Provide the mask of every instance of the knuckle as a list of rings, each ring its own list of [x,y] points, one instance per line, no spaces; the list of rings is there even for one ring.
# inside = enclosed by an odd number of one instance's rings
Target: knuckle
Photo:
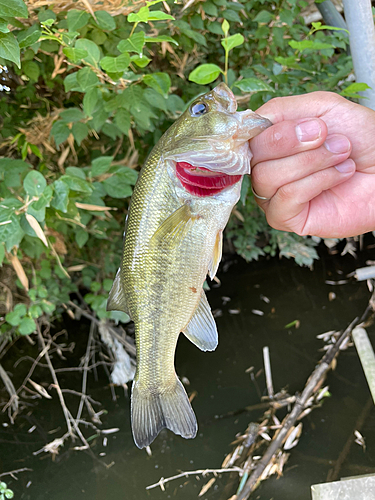
[[[278,189],[277,194],[279,201],[283,203],[283,202],[288,201],[292,198],[294,190],[293,189],[293,185],[291,184],[285,184]]]
[[[262,192],[262,188],[268,186],[270,183],[270,176],[265,162],[261,164],[259,164],[261,168],[257,168],[257,166],[253,167],[251,175],[251,180],[253,185],[256,190],[259,189],[260,192]]]

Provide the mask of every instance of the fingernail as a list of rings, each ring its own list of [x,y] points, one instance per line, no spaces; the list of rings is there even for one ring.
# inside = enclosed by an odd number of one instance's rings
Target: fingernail
[[[328,136],[324,144],[327,150],[331,152],[332,153],[336,153],[336,154],[348,152],[350,148],[350,142],[345,136],[339,135]]]
[[[297,137],[300,142],[310,142],[314,141],[319,138],[321,134],[321,130],[320,123],[316,120],[309,121],[303,122],[296,126],[296,133]]]
[[[354,169],[355,171],[355,164],[353,160],[352,159],[348,159],[336,166],[334,167],[341,173],[348,173],[353,171]]]

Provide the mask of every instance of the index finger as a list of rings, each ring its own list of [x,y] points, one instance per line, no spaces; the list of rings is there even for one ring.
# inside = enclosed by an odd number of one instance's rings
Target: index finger
[[[304,119],[284,121],[277,123],[249,141],[253,157],[250,164],[255,165],[264,161],[288,157],[307,150],[314,149],[320,146],[324,143],[328,132],[327,127],[324,121],[318,118],[304,118]]]

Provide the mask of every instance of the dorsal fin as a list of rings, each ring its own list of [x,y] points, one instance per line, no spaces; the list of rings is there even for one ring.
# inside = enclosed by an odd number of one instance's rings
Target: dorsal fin
[[[202,290],[200,301],[190,321],[183,332],[187,338],[203,351],[211,351],[215,350],[218,344],[218,334],[215,321],[212,315],[212,313],[204,291]]]
[[[118,269],[114,282],[110,291],[109,296],[107,302],[107,311],[112,311],[112,310],[124,312],[129,315],[129,313],[123,289],[121,282],[121,269]]]

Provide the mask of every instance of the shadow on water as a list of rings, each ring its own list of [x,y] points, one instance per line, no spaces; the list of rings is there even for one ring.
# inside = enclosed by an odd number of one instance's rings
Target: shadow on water
[[[221,309],[222,315],[217,318],[220,342],[214,353],[202,353],[184,338],[180,338],[176,356],[177,374],[190,380],[189,392],[197,392],[193,405],[199,424],[198,436],[193,440],[184,440],[164,430],[153,445],[151,458],[134,446],[131,435],[129,417],[129,403],[120,387],[116,389],[117,401],[112,401],[105,372],[99,372],[99,381],[89,376],[88,393],[95,399],[101,401],[108,413],[103,416],[103,428],[120,428],[119,432],[108,435],[108,445],[103,447],[103,437],[92,440],[93,456],[64,448],[53,462],[45,452],[35,456],[33,452],[63,433],[64,423],[56,395],[53,406],[49,401],[40,401],[35,409],[18,417],[14,426],[0,427],[0,466],[3,471],[28,467],[34,471],[19,473],[17,482],[8,476],[3,478],[14,491],[16,500],[64,500],[68,499],[155,500],[174,498],[185,500],[195,498],[207,480],[193,476],[168,483],[164,493],[158,488],[146,492],[145,486],[185,470],[219,468],[236,434],[244,431],[249,423],[261,418],[261,410],[246,412],[244,407],[259,403],[259,395],[246,370],[253,365],[255,373],[263,367],[262,348],[269,345],[275,391],[286,386],[291,394],[303,389],[306,380],[321,357],[322,342],[315,336],[326,331],[342,329],[365,309],[369,295],[366,284],[353,282],[334,287],[325,283],[326,279],[337,280],[360,265],[352,257],[336,259],[329,257],[317,263],[313,272],[285,260],[272,260],[249,264],[239,261],[233,264],[226,273],[219,273],[221,286],[210,291],[208,297],[213,310]],[[332,396],[318,409],[304,419],[303,433],[297,448],[293,449],[280,480],[273,477],[262,484],[251,498],[262,500],[311,499],[309,485],[325,481],[347,440],[355,429],[357,419],[370,395],[354,347],[340,354],[336,371],[329,374],[328,382]],[[361,431],[366,439],[366,452],[354,443],[339,472],[340,477],[372,472],[375,462],[375,413],[372,409]],[[226,500],[236,491],[228,490],[229,475],[223,475],[202,498],[216,500]],[[265,394],[265,382],[263,374],[257,378],[261,394]],[[284,326],[299,319],[299,329]],[[59,377],[63,386],[68,387],[68,377]],[[329,301],[328,292],[336,293],[335,300]],[[252,310],[264,311],[264,316],[255,315]],[[223,305],[222,296],[230,297],[230,301]],[[34,425],[38,427],[32,434],[27,431]],[[373,337],[375,328],[367,330]],[[269,304],[261,297],[269,298]],[[78,328],[74,322],[70,327]]]

